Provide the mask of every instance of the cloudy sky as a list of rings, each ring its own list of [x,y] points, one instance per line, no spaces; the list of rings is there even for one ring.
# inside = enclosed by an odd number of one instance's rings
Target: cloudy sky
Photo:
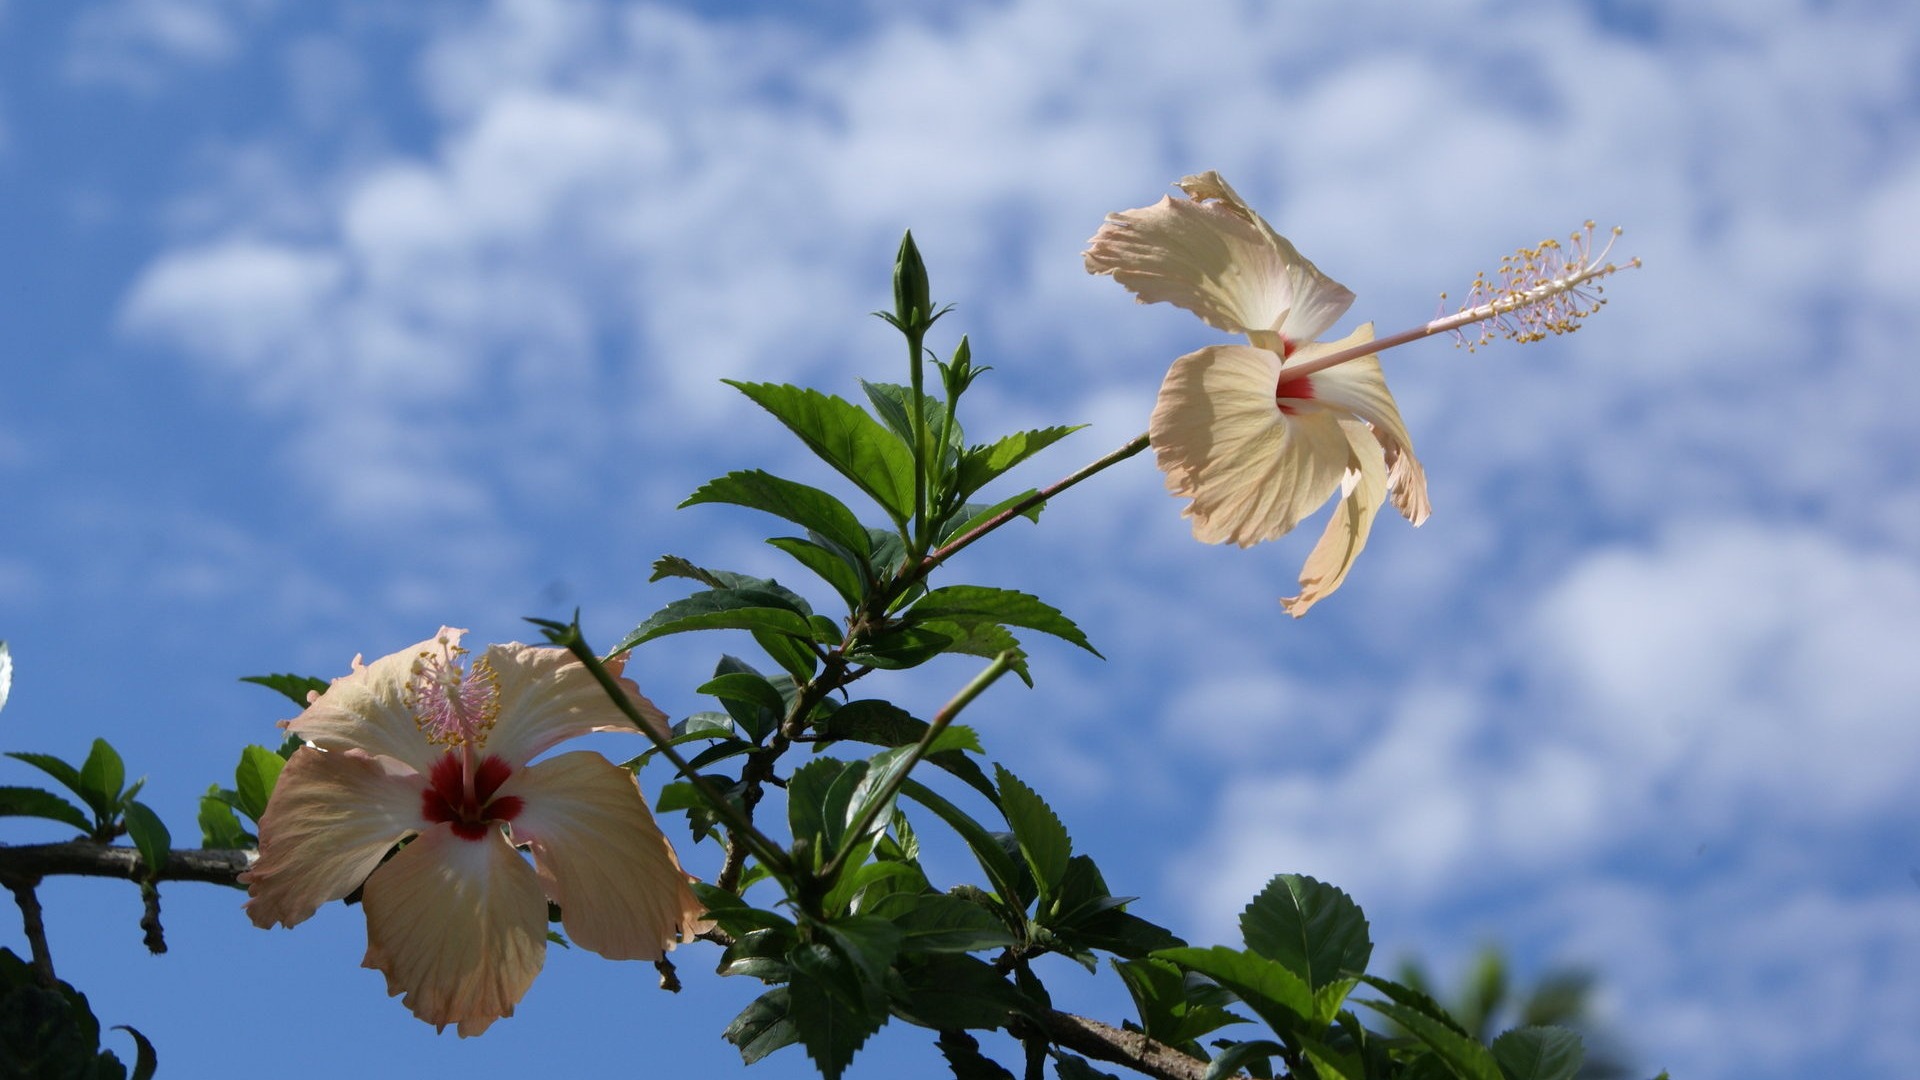
[[[1591,965],[1635,1062],[1694,1080],[1898,1074],[1920,1056],[1920,664],[1920,382],[1910,360],[1920,309],[1920,10],[1895,0],[1294,1],[1007,0],[995,3],[289,3],[272,0],[0,0],[0,629],[17,663],[0,746],[80,756],[96,734],[118,745],[177,834],[191,835],[195,798],[289,710],[237,676],[278,670],[327,675],[455,624],[484,641],[525,637],[519,618],[573,609],[603,644],[682,591],[644,580],[659,553],[793,578],[747,513],[671,507],[719,471],[791,460],[783,432],[717,378],[783,379],[856,394],[856,377],[899,379],[897,338],[875,319],[900,230],[916,231],[941,298],[992,372],[977,392],[976,434],[1041,423],[1091,423],[1027,474],[1044,483],[1137,434],[1171,358],[1222,336],[1083,272],[1078,254],[1106,212],[1152,203],[1182,174],[1216,168],[1358,301],[1344,324],[1413,325],[1511,249],[1596,219],[1647,265],[1609,284],[1610,307],[1574,337],[1470,353],[1427,341],[1385,361],[1431,481],[1435,516],[1418,531],[1384,518],[1346,588],[1296,623],[1277,608],[1319,526],[1253,552],[1196,545],[1147,459],[1117,467],[977,554],[971,579],[1042,592],[1080,621],[1109,660],[1035,643],[1036,690],[1001,685],[968,714],[993,754],[1047,794],[1117,888],[1194,941],[1231,941],[1236,910],[1276,871],[1337,881],[1367,908],[1382,957],[1419,953],[1450,971],[1485,940],[1511,945],[1524,971]],[[737,1069],[717,1032],[757,987],[708,977],[709,948],[681,952],[687,994],[657,993],[648,969],[557,951],[516,1015],[479,1041],[433,1036],[361,969],[361,916],[337,907],[294,932],[252,930],[231,891],[177,885],[165,894],[173,952],[146,957],[132,888],[67,881],[45,888],[56,960],[107,1022],[140,1026],[178,1075],[518,1074],[533,1068]],[[675,716],[707,707],[695,694],[723,641],[648,645],[629,670]],[[883,1077],[938,1065],[920,1032],[888,1029],[852,1070]],[[1119,1021],[1124,996],[1069,969],[1055,976],[1061,1003]],[[957,663],[895,690],[924,707],[968,677]],[[808,1076],[790,1049],[752,1075]],[[17,823],[0,841],[54,838],[55,827]]]

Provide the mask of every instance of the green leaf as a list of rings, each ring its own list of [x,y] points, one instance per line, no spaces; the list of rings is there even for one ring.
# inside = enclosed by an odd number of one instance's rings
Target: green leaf
[[[896,384],[862,381],[861,384],[878,417],[905,443],[911,447],[912,435],[910,416],[911,388]],[[930,440],[936,439],[941,424],[945,421],[945,403],[935,394],[923,393],[922,398],[924,423]],[[947,446],[950,458],[960,447],[963,440],[956,420],[953,430],[948,433]]]
[[[1491,1051],[1506,1080],[1575,1080],[1584,1059],[1584,1051],[1580,1037],[1574,1031],[1557,1027],[1523,1027],[1507,1031],[1492,1042]]]
[[[213,849],[242,849],[256,846],[257,839],[246,831],[218,784],[210,786],[208,793],[201,798],[197,820],[201,829],[203,847]]]
[[[1267,1039],[1232,1043],[1217,1057],[1213,1059],[1205,1075],[1205,1080],[1224,1080],[1235,1076],[1253,1062],[1265,1063],[1270,1058],[1284,1054],[1287,1049],[1280,1044]]]
[[[1203,1061],[1205,1055],[1196,1040],[1223,1027],[1249,1022],[1231,1013],[1215,999],[1230,1000],[1226,994],[1195,976],[1188,975],[1172,963],[1162,960],[1113,960],[1112,965],[1133,998],[1143,1031],[1150,1037]]]
[[[909,615],[915,623],[941,619],[964,625],[985,622],[1024,627],[1057,636],[1099,656],[1079,628],[1056,609],[1034,596],[1016,591],[989,587],[960,585],[943,587],[929,592],[910,609]]]
[[[1045,448],[1085,425],[1054,427],[1020,432],[1003,437],[990,445],[969,447],[962,453],[956,480],[955,493],[958,498],[964,499],[990,482]]]
[[[814,925],[830,938],[840,953],[852,962],[864,985],[875,992],[864,996],[877,1000],[883,996],[878,991],[901,946],[905,934],[886,919],[866,915],[847,915]]]
[[[794,977],[790,985],[789,1011],[805,1050],[825,1080],[837,1080],[865,1041],[887,1021],[883,994],[875,1004],[847,1000],[847,983],[858,979],[854,965],[830,947],[822,944],[796,949]]]
[[[1011,1072],[981,1053],[977,1041],[960,1030],[959,1026],[928,1023],[927,1026],[941,1029],[935,1043],[947,1063],[954,1080],[1018,1080]]]
[[[1088,1061],[1075,1055],[1057,1050],[1053,1051],[1056,1076],[1061,1080],[1120,1080],[1116,1075],[1094,1068]]]
[[[818,456],[875,500],[898,525],[912,516],[915,485],[915,466],[911,449],[860,408],[840,398],[789,385],[724,380],[778,418]]]
[[[847,658],[853,662],[885,670],[901,670],[915,667],[945,652],[953,641],[952,637],[929,629],[914,627],[896,627],[877,633],[870,633],[858,639],[847,652]]]
[[[1302,875],[1286,874],[1275,876],[1242,912],[1240,922],[1247,949],[1282,963],[1316,990],[1333,982],[1347,972],[1364,972],[1371,955],[1368,924],[1360,908],[1346,893],[1336,887]]]
[[[125,807],[124,820],[128,833],[141,855],[148,880],[153,880],[166,866],[171,851],[171,839],[169,831],[158,815],[143,803],[130,800]]]
[[[792,922],[778,913],[752,907],[740,896],[704,882],[692,882],[691,887],[697,897],[706,908],[705,917],[711,918],[729,933],[737,937],[751,930],[765,929],[792,928]]]
[[[1036,494],[1038,489],[1029,489],[991,504],[968,503],[954,511],[943,526],[937,531],[936,542],[943,545],[957,537],[973,530],[1018,503]],[[1043,501],[1023,511],[1018,515],[1037,523],[1046,505]]]
[[[1313,1020],[1315,1005],[1312,992],[1303,979],[1281,963],[1250,953],[1219,946],[1208,948],[1187,947],[1163,950],[1152,955],[1205,976],[1229,990],[1283,1038],[1315,1034],[1323,1026]]]
[[[819,638],[816,633],[812,638],[800,637],[755,628],[750,633],[757,645],[797,682],[803,682],[811,678],[819,661],[809,641]],[[829,634],[830,639],[838,636]]]
[[[779,726],[788,706],[787,698],[780,687],[738,658],[723,655],[715,670],[715,677],[698,688],[695,692],[718,698],[733,721],[755,744],[761,742]]]
[[[734,629],[755,630],[809,640],[813,632],[806,612],[798,610],[784,597],[764,589],[717,588],[697,593],[669,604],[637,626],[612,651],[619,654],[652,639],[674,634],[707,629]]]
[[[843,774],[854,768],[863,776],[867,767],[866,762],[849,762],[823,757],[794,770],[789,779],[787,793],[790,831],[796,842],[804,839],[812,845],[814,852],[813,868],[823,865],[831,850],[828,832],[830,821],[836,837],[844,827],[846,802],[853,794],[853,784],[837,785]]]
[[[113,1053],[99,1049],[100,1029],[85,996],[63,981],[52,988],[44,987],[30,966],[9,949],[0,948],[0,1077],[69,1078],[76,1080],[124,1080],[126,1070]]]
[[[0,816],[14,816],[35,817],[59,822],[72,826],[84,834],[91,834],[93,826],[85,812],[57,794],[38,788],[12,786],[0,786]]]
[[[273,751],[256,745],[244,747],[235,773],[239,810],[257,822],[262,818],[286,761]]]
[[[1358,980],[1385,993],[1395,1002],[1439,1022],[1464,1037],[1472,1039],[1473,1035],[1436,1000],[1424,992],[1392,980],[1370,975],[1360,975]]]
[[[81,787],[79,792],[101,821],[111,821],[119,808],[120,799],[125,787],[125,769],[120,755],[106,740],[96,737],[87,758],[80,768]]]
[[[1500,1066],[1490,1051],[1477,1040],[1418,1009],[1393,1002],[1362,1000],[1357,1002],[1389,1018],[1430,1049],[1463,1080],[1503,1080]]]
[[[280,693],[303,709],[307,707],[310,693],[324,693],[330,685],[327,680],[291,674],[272,674],[268,675],[242,677],[239,681],[260,685]]]
[[[784,537],[769,538],[766,543],[788,554],[836,590],[850,610],[857,610],[865,599],[867,588],[866,578],[872,572],[855,556],[811,533],[810,538]]]
[[[136,1044],[136,1065],[130,1080],[151,1080],[157,1071],[157,1053],[151,1041],[136,1029],[128,1025],[115,1025],[114,1030],[126,1031]]]
[[[910,778],[902,783],[901,793],[927,807],[958,833],[973,853],[1000,899],[1016,912],[1024,909],[1026,901],[1020,889],[1020,876],[1013,860],[995,836],[953,804],[916,781]]]
[[[727,503],[764,511],[817,533],[862,559],[871,553],[866,530],[854,513],[839,500],[825,491],[758,470],[732,472],[703,486],[685,500],[680,507],[704,503]]]
[[[769,990],[751,1003],[729,1023],[722,1033],[724,1039],[738,1047],[745,1064],[751,1065],[776,1050],[799,1041],[800,1032],[791,1014],[789,988],[782,986]]]
[[[905,935],[899,949],[906,952],[927,953],[966,952],[1007,947],[1015,943],[1015,939],[997,915],[980,905],[950,894],[936,893],[890,893],[868,911],[876,917],[889,920]]]
[[[936,954],[903,964],[893,1006],[895,1012],[910,1023],[945,1030],[1004,1028],[1010,1014],[1035,1015],[1040,1011],[987,962],[962,954]]]
[[[1060,820],[1038,795],[1004,767],[996,765],[995,775],[1001,795],[1001,807],[1038,886],[1043,902],[1055,896],[1066,873],[1072,852],[1070,837]]]
[[[823,741],[846,739],[890,748],[914,745],[922,738],[929,725],[886,701],[873,699],[862,699],[847,703],[830,715],[820,727]],[[947,748],[933,750],[925,760],[954,775],[991,799],[997,800],[997,793],[977,763],[966,754],[967,749],[980,750],[977,737],[966,725],[951,725],[945,734],[952,739],[972,739],[971,746],[949,742],[944,737],[941,744]]]
[[[33,752],[6,752],[5,756],[11,757],[35,767],[58,781],[77,796],[85,797],[84,786],[79,770],[59,757],[53,755]]]
[[[948,639],[939,652],[968,655],[992,659],[1004,652],[1012,653],[1008,667],[1030,688],[1034,685],[1025,653],[1018,639],[1002,625],[990,622],[972,622],[964,624],[935,619],[914,626],[913,632],[939,635]]]

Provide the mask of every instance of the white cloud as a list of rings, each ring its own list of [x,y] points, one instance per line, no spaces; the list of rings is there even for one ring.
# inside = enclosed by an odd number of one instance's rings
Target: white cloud
[[[223,63],[235,57],[241,45],[239,22],[246,21],[268,8],[272,0],[116,0],[87,7],[74,22],[72,47],[67,59],[68,74],[78,82],[115,85],[149,92],[177,67],[205,67]]]

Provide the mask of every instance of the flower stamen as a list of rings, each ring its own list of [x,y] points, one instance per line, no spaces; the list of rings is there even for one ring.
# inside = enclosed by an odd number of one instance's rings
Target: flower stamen
[[[430,744],[476,750],[482,747],[499,714],[498,677],[485,657],[473,663],[469,670],[462,667],[459,659],[469,653],[444,634],[435,640],[440,649],[439,655],[425,648],[414,658],[402,700]]]

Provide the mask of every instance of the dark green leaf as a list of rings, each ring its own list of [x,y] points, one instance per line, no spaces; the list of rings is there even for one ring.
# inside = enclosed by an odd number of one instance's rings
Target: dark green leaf
[[[898,523],[904,523],[913,513],[916,468],[910,449],[862,409],[840,398],[789,385],[724,380],[777,417],[818,456],[869,495]]]
[[[1005,652],[1011,654],[1009,668],[1029,687],[1034,686],[1025,652],[1017,638],[1003,626],[990,622],[959,623],[936,619],[915,625],[912,632],[939,635],[948,639],[940,651],[993,659]]]
[[[837,710],[822,724],[821,733],[825,740],[847,739],[885,747],[898,747],[916,744],[923,736],[929,725],[888,702],[874,699],[862,699],[848,703]],[[950,749],[936,749],[927,756],[927,761],[951,773],[991,799],[997,799],[997,794],[977,763],[967,756],[965,749],[957,746]],[[979,750],[977,738],[965,725],[952,725],[947,733],[960,733],[954,737],[973,737],[973,750]]]
[[[1249,950],[1284,964],[1316,990],[1340,978],[1344,972],[1363,973],[1372,954],[1367,922],[1359,906],[1341,889],[1303,875],[1285,874],[1274,877],[1243,911],[1240,922],[1245,942]]]
[[[785,552],[836,590],[850,610],[857,610],[866,598],[868,570],[838,545],[831,545],[815,536],[807,539],[792,537],[776,537],[768,539],[767,543]]]
[[[1038,886],[1043,902],[1054,897],[1066,873],[1071,855],[1071,840],[1061,821],[1038,795],[1004,767],[996,765],[995,776],[1001,795],[1001,807]]]
[[[941,1028],[936,1044],[946,1061],[955,1080],[1016,1080],[1013,1074],[980,1052],[977,1041],[956,1026],[928,1025]]]
[[[614,653],[624,652],[647,641],[670,634],[709,629],[736,629],[755,630],[809,640],[814,632],[805,612],[797,609],[785,597],[764,589],[725,589],[707,590],[670,603],[640,624],[615,647]]]
[[[1235,1076],[1252,1063],[1262,1062],[1285,1053],[1285,1047],[1270,1040],[1256,1040],[1254,1041],[1233,1043],[1211,1062],[1204,1080],[1221,1080]]]
[[[114,1054],[99,1049],[100,1027],[84,996],[64,981],[51,988],[43,987],[31,967],[9,949],[0,948],[0,1077],[72,1080],[124,1080],[127,1071]]]
[[[832,822],[836,836],[844,828],[846,799],[851,797],[853,790],[851,782],[835,793],[837,782],[846,771],[856,767],[863,776],[867,767],[865,762],[851,763],[822,757],[795,770],[789,779],[787,793],[790,831],[795,841],[806,840],[813,849],[812,869],[822,865],[829,855],[828,822]],[[838,805],[828,806],[829,801],[838,798]]]
[[[969,503],[957,509],[937,532],[936,541],[942,545],[969,532],[1017,504],[1036,494],[1038,489],[1030,489],[992,504],[981,504]],[[1042,502],[1027,509],[1018,514],[1036,523],[1046,505]]]
[[[268,675],[243,677],[239,681],[260,685],[280,693],[303,709],[309,704],[309,694],[324,693],[330,685],[327,680],[291,674],[272,674]]]
[[[911,415],[911,387],[894,384],[862,381],[861,384],[878,417],[908,446],[912,446]],[[945,403],[934,393],[922,393],[923,417],[931,445],[938,446],[936,439],[940,426],[945,420]],[[964,441],[956,422],[946,441],[950,458]]]
[[[996,914],[977,904],[953,895],[938,893],[909,894],[896,892],[883,897],[869,912],[876,917],[888,919],[904,933],[902,951],[927,953],[964,952],[1006,947],[1016,940]]]
[[[1167,929],[1126,911],[1110,910],[1099,913],[1072,928],[1073,939],[1086,948],[1103,950],[1125,958],[1140,958],[1159,950],[1184,946],[1186,942]]]
[[[1312,992],[1303,979],[1281,963],[1250,953],[1216,945],[1211,948],[1175,948],[1158,952],[1153,955],[1205,976],[1229,990],[1283,1038],[1314,1034],[1322,1025],[1314,1021],[1315,1005]]]
[[[157,1071],[157,1053],[151,1041],[135,1028],[127,1025],[115,1025],[114,1029],[127,1032],[136,1042],[136,1065],[130,1080],[151,1080]]]
[[[701,487],[682,503],[682,507],[704,503],[728,503],[764,511],[817,533],[862,559],[871,553],[866,530],[853,512],[832,495],[819,489],[757,470],[730,473]]]
[[[808,638],[762,629],[755,629],[750,632],[757,645],[797,682],[809,680],[817,668],[818,659]]]
[[[830,921],[815,924],[833,943],[839,952],[853,963],[864,985],[874,989],[873,999],[878,1000],[878,990],[900,949],[904,936],[902,930],[886,920],[868,915],[839,916]]]
[[[260,746],[251,745],[243,748],[235,773],[239,810],[258,823],[263,815],[280,774],[286,763],[277,753]]]
[[[1508,1030],[1493,1042],[1491,1051],[1506,1080],[1575,1080],[1584,1059],[1582,1041],[1576,1033],[1565,1028],[1551,1027],[1526,1027]]]
[[[1005,1026],[1010,1014],[1036,1015],[1039,1010],[987,962],[961,954],[930,955],[900,967],[900,990],[893,1003],[894,1011],[912,1024],[943,1029],[991,1029]]]
[[[1132,996],[1143,1030],[1148,1036],[1197,1058],[1204,1056],[1196,1041],[1202,1037],[1225,1026],[1248,1022],[1212,999],[1231,1000],[1229,996],[1195,976],[1188,975],[1169,961],[1149,960],[1114,961],[1113,966]],[[1213,993],[1195,993],[1193,988],[1204,987]]]
[[[706,917],[711,918],[729,933],[737,937],[752,930],[785,928],[792,929],[792,922],[778,913],[752,907],[740,896],[706,883],[694,882],[691,886],[696,896],[706,908]]]
[[[787,957],[797,939],[790,923],[749,930],[737,935],[722,955],[717,971],[724,976],[743,976],[755,978],[767,983],[786,982],[792,977],[792,969]]]
[[[1382,977],[1361,974],[1358,980],[1385,993],[1395,1002],[1441,1023],[1466,1038],[1473,1038],[1472,1034],[1440,1003],[1424,992]]]
[[[0,816],[16,816],[35,817],[59,822],[72,826],[84,834],[91,834],[93,824],[82,810],[55,793],[36,788],[3,785],[0,789]]]
[[[1454,1026],[1439,1020],[1418,1009],[1394,1002],[1363,1000],[1358,1003],[1389,1018],[1434,1052],[1463,1080],[1503,1080],[1499,1065],[1490,1051],[1478,1041],[1461,1032]]]
[[[722,656],[714,677],[695,691],[718,698],[733,721],[755,743],[761,742],[779,726],[787,708],[787,699],[779,686],[741,661],[731,656]]]
[[[931,630],[914,627],[900,627],[862,637],[848,650],[847,657],[853,662],[885,670],[900,670],[915,667],[946,651],[953,641],[952,637]]]
[[[804,972],[797,966],[790,988],[789,1010],[802,1044],[825,1080],[838,1080],[864,1042],[887,1021],[883,999],[877,1008],[867,1008],[847,1002],[809,972]]]
[[[165,868],[171,850],[171,839],[169,831],[158,815],[143,803],[131,800],[125,807],[124,820],[128,833],[141,855],[148,879],[152,879]]]
[[[111,820],[119,807],[120,798],[125,786],[125,774],[124,765],[118,752],[104,739],[95,738],[87,758],[80,768],[80,795],[103,821]]]
[[[942,620],[964,624],[986,622],[1023,627],[1051,634],[1098,655],[1079,628],[1056,609],[1035,597],[1018,591],[979,586],[958,585],[934,589],[912,606],[910,616],[916,622]]]
[[[974,854],[999,898],[1016,911],[1024,909],[1027,898],[1023,897],[1019,885],[1020,877],[1013,860],[992,833],[953,804],[916,781],[909,779],[902,784],[901,793],[927,807],[958,833]]]
[[[1057,1050],[1053,1050],[1057,1080],[1120,1080],[1116,1075],[1094,1068],[1086,1059]]]
[[[790,992],[788,987],[775,987],[760,996],[733,1019],[723,1031],[723,1037],[738,1048],[745,1064],[751,1065],[776,1050],[799,1041],[800,1035],[789,1009]]]

